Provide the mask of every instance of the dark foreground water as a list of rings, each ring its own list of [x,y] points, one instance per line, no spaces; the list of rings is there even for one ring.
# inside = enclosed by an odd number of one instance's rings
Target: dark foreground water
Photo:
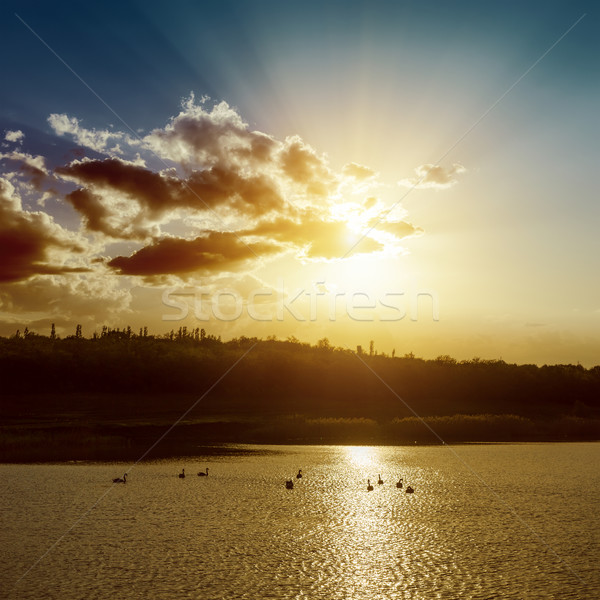
[[[188,599],[383,599],[600,598],[600,444],[497,445],[425,448],[309,447],[253,447],[266,453],[252,456],[175,460],[136,465],[126,485],[111,485],[112,477],[121,476],[127,465],[108,464],[48,465],[0,465],[0,510],[2,543],[0,547],[0,597],[20,599]],[[283,483],[301,468],[304,476],[288,491]],[[412,496],[394,486],[400,476],[416,490]],[[196,472],[209,466],[209,477],[197,477]],[[184,466],[188,475],[184,480],[176,476]],[[367,477],[376,489],[366,492]],[[385,484],[376,484],[380,472]]]

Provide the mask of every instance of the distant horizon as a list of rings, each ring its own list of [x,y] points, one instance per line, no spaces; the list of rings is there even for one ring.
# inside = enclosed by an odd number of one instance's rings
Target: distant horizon
[[[337,345],[335,341],[326,336],[313,342],[292,336],[282,337],[270,334],[265,337],[240,335],[228,338],[224,338],[199,325],[193,329],[186,326],[173,328],[160,332],[154,332],[146,326],[136,328],[126,325],[113,327],[106,325],[87,333],[81,328],[81,335],[77,337],[78,325],[76,324],[70,333],[65,330],[55,330],[56,339],[61,340],[79,337],[86,340],[101,339],[104,329],[108,335],[118,334],[129,335],[135,338],[170,339],[174,341],[181,339],[180,334],[186,339],[199,341],[200,331],[209,339],[224,344],[242,340],[246,340],[262,342],[280,342],[296,344],[316,348],[324,348],[334,351],[349,351],[353,353],[359,353],[359,347],[363,356],[378,356],[384,358],[413,359],[428,362],[454,362],[458,364],[466,364],[475,362],[488,363],[501,363],[518,366],[533,365],[537,367],[552,366],[567,366],[582,367],[587,371],[600,368],[600,362],[588,365],[579,362],[551,363],[519,362],[507,360],[501,357],[486,356],[456,357],[446,353],[430,356],[417,355],[412,351],[397,353],[396,348],[382,349],[376,345],[376,340],[372,339],[351,345]],[[26,338],[27,333],[33,337],[39,337],[52,339],[51,329],[48,333],[37,331],[26,326],[22,329],[18,327],[12,335],[0,335],[0,339]],[[373,352],[371,355],[370,348],[373,343]]]

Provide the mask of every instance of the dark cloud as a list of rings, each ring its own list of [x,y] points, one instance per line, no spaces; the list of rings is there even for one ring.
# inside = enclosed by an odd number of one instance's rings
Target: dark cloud
[[[84,223],[88,231],[99,232],[111,237],[126,239],[147,239],[150,229],[146,226],[139,227],[135,220],[127,219],[125,223],[120,222],[121,216],[117,208],[108,208],[104,203],[102,196],[84,188],[73,191],[65,196],[66,200],[71,203],[76,210],[81,213],[84,219]]]
[[[20,203],[14,196],[14,187],[8,182],[0,178],[0,254],[3,258],[0,262],[0,282],[15,282],[26,279],[37,274],[58,274],[88,271],[82,267],[71,267],[55,263],[50,255],[52,250],[62,250],[66,252],[82,253],[85,249],[74,240],[72,236],[53,221],[50,216],[42,212],[30,212],[22,210]]]
[[[0,153],[0,160],[17,163],[19,171],[25,175],[37,190],[41,189],[42,185],[49,176],[48,170],[46,169],[44,157],[40,156],[34,156],[30,154],[18,151],[13,151],[9,153]]]
[[[284,208],[284,200],[279,194],[273,181],[261,174],[243,176],[236,172],[226,170],[216,167],[207,170],[194,172],[187,181],[181,195],[185,206],[192,208],[201,209],[206,204],[212,207],[225,203],[230,207],[242,214],[253,216],[263,215],[272,210]]]
[[[145,143],[162,158],[174,161],[189,168],[218,166],[230,168],[234,165],[252,165],[256,168],[262,163],[269,163],[278,144],[273,138],[260,132],[250,131],[240,115],[225,102],[217,103],[210,111],[204,108],[204,98],[197,105],[193,93],[183,105],[181,113],[172,119],[164,129],[156,129],[144,139]]]
[[[300,137],[294,136],[287,138],[279,156],[281,166],[283,173],[294,182],[305,187],[307,193],[319,196],[325,196],[330,191],[335,179],[323,158],[318,156],[312,148],[304,143]]]
[[[150,276],[168,274],[182,274],[197,273],[201,274],[225,272],[240,268],[247,262],[279,252],[282,248],[274,243],[261,241],[253,243],[245,243],[236,234],[229,232],[212,232],[207,235],[193,239],[171,238],[164,238],[142,248],[128,257],[120,256],[108,261],[108,266],[124,275]]]
[[[144,167],[128,163],[116,158],[75,161],[69,165],[56,169],[57,173],[83,186],[65,198],[85,217],[88,228],[93,231],[100,231],[113,237],[134,238],[146,238],[149,232],[144,232],[144,224],[149,224],[178,209],[197,211],[216,210],[223,206],[242,215],[255,217],[283,207],[284,202],[272,180],[262,174],[245,174],[217,167],[192,172],[187,179],[181,179],[171,173],[156,173]],[[115,194],[131,200],[136,227],[132,228],[129,214],[123,219],[123,208],[113,201]]]

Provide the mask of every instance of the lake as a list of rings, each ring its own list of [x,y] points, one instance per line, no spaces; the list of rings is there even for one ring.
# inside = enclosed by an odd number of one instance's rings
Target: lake
[[[127,485],[110,483],[130,466],[121,464],[0,465],[1,564],[0,597],[19,599],[295,599],[459,599],[530,598],[583,599],[600,597],[600,443],[571,444],[476,445],[444,447],[248,446],[254,454],[201,457],[141,463],[130,470]],[[416,491],[410,495],[395,486],[399,476]],[[209,477],[196,476],[209,466]],[[293,477],[294,490],[284,486]],[[176,476],[185,467],[186,479]],[[374,486],[367,492],[367,478]],[[300,468],[304,477],[294,478]]]

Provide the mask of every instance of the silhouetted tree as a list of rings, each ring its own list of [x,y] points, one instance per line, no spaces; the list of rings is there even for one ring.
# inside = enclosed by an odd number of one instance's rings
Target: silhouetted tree
[[[318,348],[326,350],[331,350],[332,348],[331,344],[327,337],[326,337],[319,340],[318,339],[317,346]]]

